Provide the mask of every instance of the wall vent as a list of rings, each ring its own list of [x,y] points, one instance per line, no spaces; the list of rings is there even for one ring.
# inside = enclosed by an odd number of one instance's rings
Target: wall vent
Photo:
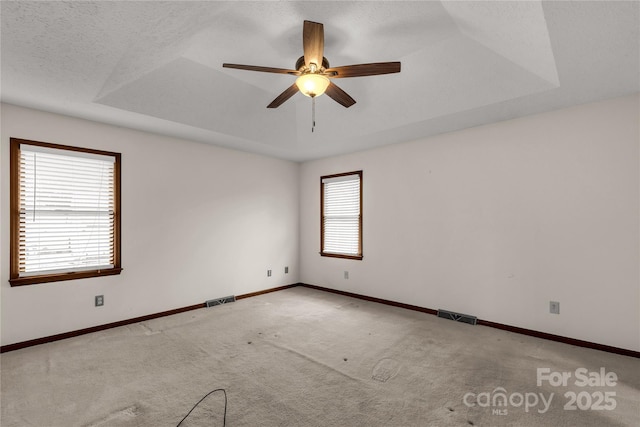
[[[206,307],[210,307],[219,305],[231,302],[235,302],[236,300],[235,296],[228,296],[226,297],[215,299],[205,301]]]
[[[437,312],[437,316],[439,317],[457,321],[467,323],[473,325],[477,324],[477,317],[469,315],[457,313],[445,310],[439,309]]]

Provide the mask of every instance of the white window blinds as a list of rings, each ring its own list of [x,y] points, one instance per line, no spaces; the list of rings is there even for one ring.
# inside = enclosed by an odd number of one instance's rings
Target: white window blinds
[[[19,207],[19,276],[26,277],[33,275],[106,269],[114,267],[115,189],[114,156],[20,144]]]
[[[361,256],[361,172],[337,176],[322,177],[323,196],[322,221],[322,253],[352,256]]]

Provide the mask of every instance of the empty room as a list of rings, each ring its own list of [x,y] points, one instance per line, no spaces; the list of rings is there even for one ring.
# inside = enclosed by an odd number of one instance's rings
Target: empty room
[[[640,426],[640,1],[5,1],[0,4],[0,423],[3,427],[210,426],[249,427]]]

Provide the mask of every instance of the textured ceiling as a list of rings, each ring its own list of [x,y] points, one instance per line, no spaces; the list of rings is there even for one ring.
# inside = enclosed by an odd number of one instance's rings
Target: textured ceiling
[[[299,161],[360,150],[574,105],[633,93],[640,91],[640,18],[638,1],[472,1],[298,2],[140,1],[1,1],[1,98],[3,102]],[[224,62],[292,69],[302,52],[302,24],[304,19],[324,23],[326,56],[332,66],[388,61],[402,61],[400,74],[342,79],[334,81],[358,102],[347,110],[325,95],[316,99],[316,130],[311,133],[311,100],[298,93],[278,109],[264,108],[281,92],[295,81],[293,76],[221,68]]]

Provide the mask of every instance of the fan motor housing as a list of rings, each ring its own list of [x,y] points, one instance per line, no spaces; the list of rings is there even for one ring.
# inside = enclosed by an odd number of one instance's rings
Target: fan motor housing
[[[306,67],[304,56],[301,56],[296,62],[295,69],[299,71]],[[326,69],[330,68],[329,61],[325,58],[327,57],[323,57],[322,64],[322,69]]]

